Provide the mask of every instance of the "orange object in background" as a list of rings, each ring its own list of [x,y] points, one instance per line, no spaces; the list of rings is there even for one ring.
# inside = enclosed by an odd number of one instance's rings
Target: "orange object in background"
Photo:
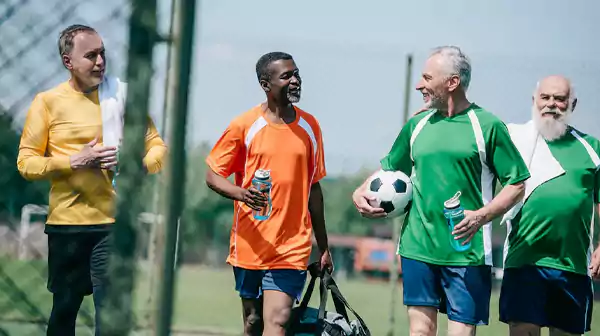
[[[396,254],[397,248],[397,244],[390,239],[370,238],[358,238],[355,247],[354,266],[355,272],[376,272],[389,273],[392,260],[394,257],[398,258],[398,267],[397,269],[400,275],[402,272],[400,257]]]

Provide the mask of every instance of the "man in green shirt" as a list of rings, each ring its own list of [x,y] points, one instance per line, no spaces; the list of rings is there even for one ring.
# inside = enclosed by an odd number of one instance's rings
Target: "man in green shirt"
[[[380,163],[383,170],[401,171],[411,176],[413,187],[413,201],[403,225],[398,253],[402,256],[404,303],[408,308],[411,335],[437,335],[437,310],[448,315],[448,334],[457,336],[475,335],[476,325],[488,325],[491,290],[491,220],[502,215],[521,198],[524,188],[523,183],[530,175],[520,155],[510,139],[506,126],[494,115],[468,100],[466,96],[471,74],[470,61],[458,47],[441,47],[435,49],[425,64],[421,79],[416,87],[423,95],[428,110],[413,117],[404,125],[390,152]],[[444,202],[454,196],[459,190],[462,194],[460,201],[465,210],[465,219],[458,224],[452,233],[444,216]],[[386,216],[382,209],[374,209],[367,203],[370,197],[366,182],[354,192],[353,202],[364,217],[375,218]],[[452,248],[451,239],[463,239],[472,246],[462,253]],[[496,178],[505,186],[497,196],[493,198]]]
[[[569,126],[569,119],[577,101],[569,81],[561,76],[550,76],[540,81],[533,97],[532,120],[522,125],[509,125],[510,134],[531,172],[531,178],[525,184],[524,200],[504,216],[509,231],[505,252],[504,272],[500,302],[500,320],[510,324],[510,334],[514,336],[527,335],[540,335],[540,327],[550,327],[550,335],[580,335],[590,330],[593,296],[591,275],[597,275],[599,250],[592,254],[592,231],[594,207],[599,212],[600,188],[600,141]]]

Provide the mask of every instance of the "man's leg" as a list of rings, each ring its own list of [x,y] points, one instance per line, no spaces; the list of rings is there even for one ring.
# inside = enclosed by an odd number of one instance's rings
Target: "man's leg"
[[[48,321],[47,334],[49,336],[75,336],[76,319],[84,297],[83,295],[74,292],[67,289],[53,292],[53,304],[51,313]]]
[[[547,310],[548,318],[548,324],[551,336],[581,335],[590,330],[593,307],[593,295],[592,282],[589,276],[560,270],[542,267],[540,270],[549,281],[549,289]]]
[[[476,326],[481,325],[487,325],[489,320],[489,308],[491,293],[492,279],[490,266],[470,266],[468,267],[441,267],[441,272],[442,284],[445,296],[446,309],[440,311],[447,314],[448,318],[448,336],[474,336],[476,333]]]
[[[90,250],[87,246],[84,238],[75,233],[48,233],[48,289],[53,295],[53,305],[48,324],[47,335],[52,336],[56,335],[65,336],[75,335],[75,327],[77,315],[84,297],[91,293],[91,283],[89,275],[89,258]]]
[[[263,299],[261,295],[261,284],[264,273],[263,271],[249,270],[237,267],[233,267],[235,282],[235,289],[239,294],[242,301],[243,317],[243,332],[244,336],[258,336],[262,335],[263,329],[262,313],[263,309]]]
[[[108,280],[108,264],[110,253],[110,238],[109,233],[98,232],[96,233],[90,233],[91,237],[90,242],[93,246],[93,247],[90,257],[90,276],[93,287],[93,297],[95,312],[95,335],[100,336],[100,312],[105,294]]]
[[[537,336],[541,335],[541,327],[546,326],[548,322],[548,317],[546,313],[546,308],[548,304],[548,280],[540,273],[538,268],[534,266],[525,266],[523,267],[505,269],[502,282],[499,306],[500,306],[500,321],[509,324],[509,330],[510,336]]]
[[[263,313],[264,321],[264,336],[285,336],[286,329],[289,324],[294,300],[299,300],[303,291],[307,274],[305,270],[289,270],[283,269],[281,270],[271,270],[266,272],[262,282],[262,287],[264,299]]]
[[[441,306],[442,287],[441,287],[439,267],[415,260],[402,257],[401,259],[403,286],[403,303],[408,307],[409,327],[411,336],[435,336],[437,333],[437,313]]]

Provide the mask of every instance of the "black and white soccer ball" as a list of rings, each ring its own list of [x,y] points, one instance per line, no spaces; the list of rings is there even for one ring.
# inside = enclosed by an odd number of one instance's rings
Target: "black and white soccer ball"
[[[409,176],[400,171],[386,171],[380,170],[368,179],[367,185],[369,194],[375,197],[375,200],[368,201],[371,206],[381,208],[388,214],[388,217],[397,217],[406,213],[410,208],[412,201],[413,186]]]

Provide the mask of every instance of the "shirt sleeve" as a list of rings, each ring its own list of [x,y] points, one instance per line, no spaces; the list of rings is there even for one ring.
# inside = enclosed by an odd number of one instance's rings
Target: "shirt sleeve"
[[[411,175],[413,163],[410,154],[410,140],[412,132],[414,118],[406,123],[402,128],[399,134],[394,142],[390,151],[380,162],[382,170],[387,171],[401,171],[408,176]]]
[[[596,169],[594,183],[595,181],[594,188],[594,202],[596,203],[600,203],[600,167]]]
[[[160,136],[153,121],[151,117],[148,117],[148,124],[147,131],[145,139],[145,149],[146,153],[143,159],[143,163],[148,173],[152,174],[160,172],[164,164],[165,158],[167,151],[167,147]]]
[[[39,94],[34,99],[27,114],[22,133],[19,146],[19,151],[17,159],[17,167],[19,172],[25,179],[32,180],[47,178],[52,174],[71,171],[70,156],[60,156],[46,157],[46,152],[50,125],[48,111],[45,103]]]
[[[218,140],[214,146],[206,159],[207,165],[216,173],[226,178],[235,173],[239,172],[243,172],[246,152],[244,141],[244,131],[242,125],[239,125],[236,121],[232,121],[228,126],[222,135]]]
[[[317,149],[315,155],[316,155],[315,160],[315,169],[314,176],[311,182],[314,184],[318,182],[327,175],[325,163],[324,147],[323,142],[321,129],[317,123],[315,129],[315,134],[317,145]]]
[[[507,128],[505,124],[501,122],[496,122],[492,127],[487,149],[486,150],[489,155],[487,159],[488,165],[503,186],[510,184],[514,184],[525,181],[530,177],[530,173],[525,163],[518,150],[511,139]]]

